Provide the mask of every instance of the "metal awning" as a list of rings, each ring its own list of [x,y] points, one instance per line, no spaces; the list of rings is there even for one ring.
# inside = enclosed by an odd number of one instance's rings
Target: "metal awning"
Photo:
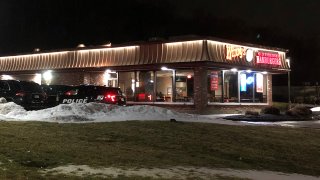
[[[161,42],[146,43],[132,46],[114,47],[100,47],[92,49],[76,49],[64,51],[31,54],[11,56],[0,57],[0,72],[23,71],[45,70],[49,69],[53,70],[58,69],[70,69],[94,67],[101,68],[101,67],[128,66],[135,66],[153,64],[187,63],[190,62],[211,62],[234,65],[250,67],[262,67],[266,69],[283,69],[288,70],[290,69],[285,57],[285,51],[275,50],[266,48],[262,48],[250,46],[245,46],[206,39],[204,40],[195,40],[175,42],[169,42],[165,43]],[[275,66],[259,64],[254,60],[250,62],[246,61],[243,53],[248,49],[252,49],[256,53],[260,51],[276,54],[282,64]],[[228,54],[225,46],[235,46],[235,51],[233,59],[225,59]]]

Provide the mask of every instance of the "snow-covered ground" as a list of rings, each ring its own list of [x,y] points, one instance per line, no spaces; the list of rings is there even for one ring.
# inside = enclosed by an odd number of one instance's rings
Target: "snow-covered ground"
[[[83,177],[86,175],[95,175],[99,177],[105,178],[125,176],[127,177],[134,176],[147,177],[157,179],[161,178],[178,179],[221,179],[217,176],[225,176],[230,177],[230,179],[237,177],[238,178],[248,179],[271,180],[269,179],[276,180],[319,180],[319,177],[317,177],[299,174],[290,174],[278,172],[270,171],[245,170],[231,169],[222,168],[218,169],[203,167],[190,167],[178,166],[166,168],[127,168],[125,169],[112,167],[104,168],[96,168],[90,167],[86,165],[68,165],[66,166],[62,166],[51,169],[45,169],[42,173],[64,174]]]
[[[22,107],[12,102],[7,103],[0,103],[0,120],[9,121],[40,121],[64,123],[73,123],[106,122],[117,121],[140,120],[158,120],[169,121],[170,119],[174,119],[178,121],[191,121],[207,122],[215,119],[218,121],[215,123],[223,123],[224,120],[221,118],[225,115],[214,115],[210,117],[176,112],[165,108],[158,107],[146,105],[142,105],[128,106],[126,107],[114,105],[99,103],[75,104],[77,103],[67,104],[61,104],[55,107],[44,109],[43,110],[27,111]],[[226,121],[232,124],[234,124],[230,121]]]
[[[193,122],[212,123],[232,125],[253,125],[276,126],[305,127],[320,128],[320,120],[300,122],[296,121],[274,122],[260,122],[256,123],[252,122],[243,122],[226,120],[222,118],[232,114],[201,115],[182,113],[177,112],[164,108],[146,105],[142,105],[126,106],[126,107],[114,105],[98,103],[76,104],[77,103],[67,104],[61,104],[55,107],[41,110],[27,111],[22,107],[12,102],[0,103],[0,120],[9,121],[41,121],[63,123],[79,123],[104,122],[138,120],[152,120],[169,121],[170,119],[174,119],[178,121]]]

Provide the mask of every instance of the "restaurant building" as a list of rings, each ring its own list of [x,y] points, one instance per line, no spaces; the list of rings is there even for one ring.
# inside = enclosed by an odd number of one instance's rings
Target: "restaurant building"
[[[180,40],[140,42],[116,46],[109,44],[105,46],[83,47],[52,52],[36,52],[28,54],[0,57],[0,70],[2,79],[32,80],[40,84],[61,85],[69,85],[90,84],[120,87],[127,97],[128,104],[155,104],[182,105],[191,106],[199,110],[211,105],[263,105],[272,104],[272,74],[282,74],[290,72],[290,63],[286,58],[286,50],[249,44],[234,42],[212,38],[182,39]]]

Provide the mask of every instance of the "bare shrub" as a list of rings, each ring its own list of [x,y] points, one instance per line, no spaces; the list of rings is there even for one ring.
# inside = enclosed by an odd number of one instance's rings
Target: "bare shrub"
[[[277,108],[273,106],[268,106],[264,108],[261,110],[262,115],[263,114],[269,114],[276,115],[280,115],[280,110]]]
[[[245,110],[245,115],[256,116],[260,115],[259,114],[259,112],[247,110],[246,112]]]
[[[298,105],[294,107],[289,110],[288,110],[286,114],[292,116],[303,117],[307,117],[312,115],[312,111],[308,108],[304,106],[300,105]]]

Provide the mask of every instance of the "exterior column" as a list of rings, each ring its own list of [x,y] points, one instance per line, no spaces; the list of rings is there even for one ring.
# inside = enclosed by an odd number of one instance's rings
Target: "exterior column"
[[[206,108],[208,104],[208,100],[207,95],[208,95],[207,84],[207,67],[196,67],[194,70],[194,102],[196,110],[199,112],[205,108]]]
[[[172,72],[173,79],[172,77],[172,102],[176,102],[176,72],[174,69]]]
[[[267,101],[268,105],[272,106],[270,105],[274,104],[272,102],[272,76],[273,75],[269,74],[267,76]]]
[[[221,102],[224,103],[224,93],[225,95],[224,88],[224,80],[225,82],[224,75],[224,70],[222,70],[221,73],[222,80],[220,81],[222,81],[221,88],[221,92],[222,90],[221,95]]]
[[[288,98],[289,110],[291,107],[291,84],[290,75],[290,71],[288,71]]]

